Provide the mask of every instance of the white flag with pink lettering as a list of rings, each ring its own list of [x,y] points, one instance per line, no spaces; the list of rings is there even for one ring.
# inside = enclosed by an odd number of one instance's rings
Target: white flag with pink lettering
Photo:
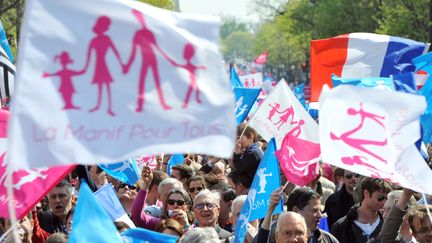
[[[69,1],[47,0],[27,0],[19,51],[17,83],[12,111],[11,132],[11,158],[14,168],[34,168],[51,165],[76,163],[87,164],[116,162],[144,155],[166,153],[202,153],[223,157],[230,157],[235,143],[236,125],[233,112],[234,106],[234,96],[226,76],[219,48],[219,19],[215,17],[188,15],[156,8],[137,1],[121,0],[79,0]]]
[[[383,178],[419,192],[432,193],[432,172],[413,144],[420,138],[420,130],[419,117],[424,111],[426,107],[425,97],[398,92],[386,91],[350,86],[339,86],[331,90],[322,93],[319,101],[320,105],[319,119],[320,123],[320,138],[322,158],[324,162],[367,176]]]

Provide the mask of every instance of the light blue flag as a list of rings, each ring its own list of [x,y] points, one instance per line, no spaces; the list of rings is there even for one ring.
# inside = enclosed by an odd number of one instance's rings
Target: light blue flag
[[[132,186],[138,181],[140,173],[135,160],[134,159],[130,159],[125,161],[112,164],[98,164],[99,167],[103,170],[109,175],[117,180]]]
[[[122,239],[123,237],[123,242],[132,243],[145,243],[149,242],[154,243],[174,243],[177,241],[178,237],[177,237],[170,235],[160,233],[142,228],[133,228],[125,231],[121,233]]]
[[[416,68],[416,70],[422,70],[428,73],[429,75],[428,80],[425,82],[430,82],[428,81],[432,80],[432,52],[428,52],[430,53],[427,53],[412,59],[411,61],[414,65]]]
[[[305,84],[303,83],[301,83],[301,84],[295,87],[294,90],[293,89],[295,95],[299,101],[305,109],[306,110],[308,110],[308,104],[307,106],[304,94],[304,88]]]
[[[375,88],[394,91],[395,89],[392,78],[381,77],[359,78],[355,79],[351,79],[341,78],[336,75],[333,74],[331,78],[332,78],[332,83],[333,87],[336,87],[340,85],[351,85],[360,87],[364,87]]]
[[[6,36],[6,33],[3,27],[1,21],[0,23],[0,44],[1,48],[5,51],[9,59],[12,63],[14,63],[14,59]]]
[[[261,91],[261,89],[245,88],[234,88],[235,100],[236,100],[235,107],[234,111],[237,123],[237,125],[243,122],[249,113],[250,110],[254,104]]]
[[[230,80],[233,88],[243,88],[243,85],[238,76],[236,72],[233,64],[231,64],[230,67]]]
[[[103,207],[110,217],[112,221],[118,220],[120,218],[125,215],[127,215],[121,203],[118,198],[114,188],[111,183],[109,183],[98,189],[94,194],[94,195],[96,199],[102,207]]]
[[[184,158],[183,154],[173,154],[169,160],[167,164],[167,174],[170,175],[171,175],[171,167],[176,165],[178,164],[182,164],[184,160]]]
[[[235,242],[239,243],[243,243],[245,238],[247,227],[247,223],[257,219],[264,218],[267,212],[270,196],[272,192],[281,186],[280,174],[279,169],[279,164],[274,154],[276,150],[276,143],[273,137],[269,142],[267,148],[259,165],[248,194],[247,199],[240,213],[235,229]],[[283,210],[282,198],[272,214],[280,214]]]
[[[68,242],[84,243],[87,242],[91,243],[98,242],[121,242],[120,236],[112,220],[98,202],[95,198],[91,190],[83,180],[80,186],[79,196],[73,219],[72,233],[70,233]]]

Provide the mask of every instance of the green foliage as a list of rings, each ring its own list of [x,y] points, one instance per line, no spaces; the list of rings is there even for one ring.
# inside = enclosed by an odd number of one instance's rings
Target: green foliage
[[[157,7],[170,10],[174,10],[175,9],[175,5],[173,0],[140,0],[138,1],[143,2],[154,6]]]
[[[224,57],[225,61],[230,61],[239,58],[245,59],[245,60],[249,61],[253,59],[252,47],[254,38],[252,34],[248,32],[236,31],[228,35],[222,42],[222,50]]]
[[[234,17],[232,16],[222,17],[222,21],[220,29],[220,35],[221,39],[225,39],[226,38],[232,33],[238,31],[242,32],[246,32],[249,30],[248,29],[245,23],[240,22]]]
[[[7,38],[11,48],[13,54],[16,58],[17,47],[19,38],[19,32],[21,25],[24,6],[24,0],[2,0],[0,3],[0,19],[5,30]]]

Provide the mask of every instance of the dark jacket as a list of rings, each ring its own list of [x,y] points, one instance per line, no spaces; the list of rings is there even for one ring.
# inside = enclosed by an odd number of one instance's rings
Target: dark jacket
[[[381,243],[402,243],[405,241],[399,235],[399,229],[403,221],[403,218],[407,211],[405,210],[401,210],[395,205],[393,205],[384,223],[383,224],[381,232],[379,238],[381,239]]]
[[[341,189],[338,191],[329,196],[325,204],[325,209],[323,210],[327,213],[328,219],[327,217],[329,229],[330,228],[331,228],[334,223],[341,218],[347,214],[350,209],[354,204],[354,201],[352,195],[347,192],[344,184]]]
[[[254,143],[249,147],[245,149],[243,153],[239,154],[234,154],[233,161],[234,168],[239,174],[248,175],[255,175],[257,169],[264,153],[262,151],[256,143]]]
[[[38,216],[39,224],[42,229],[50,234],[52,234],[56,232],[67,233],[65,225],[61,222],[62,221],[51,213],[53,212],[40,211],[42,212],[39,212],[37,216]]]
[[[312,238],[310,238],[308,242],[311,243],[316,243],[314,242],[321,243],[339,243],[339,241],[331,234],[327,232],[320,229],[317,229],[314,233]]]
[[[363,234],[362,230],[353,222],[358,219],[358,210],[361,204],[356,204],[348,211],[347,215],[338,220],[331,228],[331,234],[337,238],[341,243],[358,243],[375,242],[379,242],[378,237],[379,233],[380,233],[383,222],[381,215],[379,215],[380,219],[380,223],[379,224],[372,233],[372,234],[368,236]]]

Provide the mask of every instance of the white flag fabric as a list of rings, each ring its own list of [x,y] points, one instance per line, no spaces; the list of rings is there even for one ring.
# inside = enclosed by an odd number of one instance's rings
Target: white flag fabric
[[[274,137],[276,140],[277,147],[280,148],[282,141],[286,134],[290,133],[294,136],[311,142],[318,143],[319,142],[318,125],[310,116],[300,103],[286,83],[285,80],[280,80],[268,97],[262,103],[250,121],[250,126],[254,128],[262,137],[268,141]]]
[[[319,119],[320,123],[320,138],[322,161],[366,176],[383,178],[419,192],[432,193],[432,172],[413,144],[420,138],[420,131],[419,116],[424,112],[426,105],[424,97],[404,93],[349,86],[340,86],[321,94]]]
[[[136,1],[118,0],[79,0],[69,1],[47,0],[28,0],[26,6],[18,63],[17,84],[10,131],[11,137],[11,159],[15,168],[26,168],[75,163],[88,164],[116,162],[148,154],[171,153],[204,153],[222,157],[230,157],[234,147],[236,128],[233,112],[234,106],[234,95],[227,80],[218,44],[219,18],[191,15],[186,15],[157,8]]]

